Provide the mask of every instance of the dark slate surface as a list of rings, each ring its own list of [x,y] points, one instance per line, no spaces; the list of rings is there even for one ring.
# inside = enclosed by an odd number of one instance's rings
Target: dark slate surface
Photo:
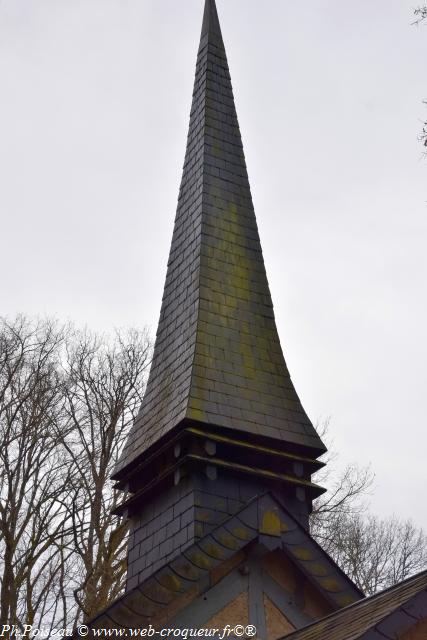
[[[145,505],[137,517],[131,518],[131,529],[128,545],[127,591],[138,585],[141,581],[149,576],[195,541],[195,503],[193,482],[187,478],[177,486],[159,494],[155,499]]]
[[[427,619],[427,571],[423,572],[376,595],[362,600],[335,613],[305,628],[286,636],[286,640],[394,640],[413,627],[420,620]]]
[[[243,508],[247,502],[266,492],[265,487],[256,482],[224,478],[214,481],[210,481],[202,476],[186,477],[178,486],[171,487],[146,504],[138,515],[131,518],[131,530],[128,546],[127,592],[151,576],[162,566],[169,562],[199,539],[204,537],[232,515]]]
[[[226,56],[214,0],[206,0],[201,40],[198,56],[186,154],[152,366],[144,400],[116,473],[121,471],[185,418],[309,447],[321,453],[324,447],[299,401],[284,360],[275,323],[272,303],[263,260]]]

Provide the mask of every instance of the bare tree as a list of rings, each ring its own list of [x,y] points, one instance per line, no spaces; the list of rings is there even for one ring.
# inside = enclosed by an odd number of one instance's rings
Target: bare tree
[[[424,145],[425,146],[427,147],[427,120],[424,124],[420,138]],[[425,105],[427,105],[427,102],[424,102]]]
[[[324,547],[345,572],[367,595],[371,595],[400,581],[427,567],[427,537],[421,528],[417,528],[411,521],[400,520],[394,516],[382,519],[371,514],[359,513],[352,514],[344,513],[337,513],[335,519],[329,519],[330,535]]]
[[[64,529],[64,511],[61,499],[62,491],[68,480],[68,471],[60,453],[60,444],[64,436],[62,380],[59,372],[60,353],[65,330],[50,320],[32,322],[21,316],[13,321],[0,319],[0,581],[0,624],[33,624],[39,622],[42,615],[49,616],[61,567],[59,548]]]
[[[392,585],[427,567],[427,537],[421,528],[417,528],[411,521],[400,520],[395,516],[383,519],[373,516],[369,511],[367,500],[373,485],[374,475],[369,467],[360,467],[354,464],[347,465],[340,471],[335,469],[339,457],[333,450],[326,457],[327,466],[317,474],[316,481],[330,489],[315,502],[311,522],[311,531],[322,547],[337,563],[343,570],[367,595],[371,595],[382,589]],[[329,420],[318,428],[323,438],[327,443],[329,439]]]
[[[418,8],[414,9],[414,14],[416,17],[416,23],[418,24],[427,18],[427,5],[423,5],[425,6],[419,6]]]
[[[316,427],[319,434],[328,447],[328,451],[322,459],[326,466],[315,475],[315,482],[327,488],[327,492],[314,502],[310,525],[312,534],[319,542],[323,546],[327,547],[331,538],[334,534],[333,529],[333,522],[342,514],[353,514],[358,513],[364,508],[364,500],[369,494],[374,482],[374,475],[370,467],[361,467],[355,464],[348,464],[343,469],[339,469],[339,456],[335,450],[333,442],[330,436],[330,420],[328,419]]]
[[[327,551],[331,542],[334,537],[336,521],[342,517],[352,516],[360,513],[365,507],[364,499],[368,495],[373,483],[374,476],[369,467],[360,467],[355,464],[350,464],[336,474],[333,469],[326,467],[322,474],[323,479],[316,478],[316,482],[328,488],[327,492],[314,502],[311,518],[311,533]]]
[[[122,592],[126,571],[126,548],[128,528],[127,522],[121,522],[111,514],[119,499],[118,493],[111,488],[109,478],[117,461],[131,425],[141,404],[146,372],[150,362],[151,346],[147,332],[129,331],[116,333],[112,341],[86,332],[75,332],[68,342],[66,364],[66,410],[69,429],[64,443],[72,465],[71,497],[69,515],[74,531],[73,547],[74,567],[78,569],[74,593],[78,608],[77,614],[82,613],[85,619],[90,618],[106,606]]]
[[[414,14],[416,18],[414,24],[419,25],[425,20],[427,19],[427,5],[422,5],[415,9],[414,10]],[[427,148],[427,120],[424,124],[420,137],[420,139]],[[423,103],[427,106],[427,100]]]
[[[70,627],[83,617],[91,617],[120,593],[126,570],[126,546],[127,526],[111,514],[119,497],[110,486],[109,478],[141,402],[146,372],[150,362],[151,346],[147,331],[116,332],[112,339],[60,326],[52,320],[35,321],[19,316],[14,321],[0,320],[0,563],[0,624]]]

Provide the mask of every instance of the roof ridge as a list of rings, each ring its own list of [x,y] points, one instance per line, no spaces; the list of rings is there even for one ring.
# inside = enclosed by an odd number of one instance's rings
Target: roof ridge
[[[290,634],[279,638],[279,640],[292,640],[293,637],[296,637],[303,632],[309,631],[315,627],[334,618],[338,618],[344,615],[349,611],[356,607],[367,604],[375,600],[388,595],[393,591],[401,589],[411,583],[426,578],[425,589],[427,591],[427,569],[426,569],[404,580],[384,589],[384,590],[369,596],[365,596],[360,600],[350,604],[319,619],[300,629],[296,630]],[[414,596],[412,595],[408,595],[408,599]]]

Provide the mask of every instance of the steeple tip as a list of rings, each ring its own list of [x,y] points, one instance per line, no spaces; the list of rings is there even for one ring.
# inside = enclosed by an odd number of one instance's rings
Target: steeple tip
[[[215,0],[205,0],[204,14],[202,28],[201,37],[202,41],[205,36],[210,37],[216,37],[222,40],[221,30]]]

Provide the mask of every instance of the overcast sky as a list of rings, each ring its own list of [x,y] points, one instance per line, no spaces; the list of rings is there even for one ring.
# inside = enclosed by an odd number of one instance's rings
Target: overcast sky
[[[417,139],[427,112],[421,101],[427,97],[427,26],[412,27],[414,0],[217,0],[228,56],[254,200],[281,341],[294,383],[305,407],[314,422],[331,416],[331,430],[343,462],[371,463],[376,473],[376,490],[372,500],[374,510],[384,516],[395,512],[427,527],[426,473],[427,433],[427,298],[427,164]],[[203,0],[0,0],[0,314],[51,314],[102,330],[130,325],[156,328],[184,155]]]

